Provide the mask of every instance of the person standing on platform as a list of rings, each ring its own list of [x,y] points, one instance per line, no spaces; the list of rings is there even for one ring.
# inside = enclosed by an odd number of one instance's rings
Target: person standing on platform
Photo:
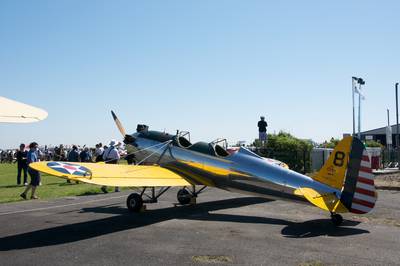
[[[260,141],[262,146],[265,146],[267,143],[267,129],[268,125],[266,121],[264,116],[261,116],[260,119],[262,119],[258,122],[259,138]]]
[[[28,153],[25,149],[25,144],[21,144],[19,150],[16,155],[17,161],[18,172],[17,173],[17,184],[20,185],[21,183],[21,173],[23,170],[24,180],[23,178],[23,183],[25,186],[28,185],[27,180],[27,173],[28,169],[27,158]]]

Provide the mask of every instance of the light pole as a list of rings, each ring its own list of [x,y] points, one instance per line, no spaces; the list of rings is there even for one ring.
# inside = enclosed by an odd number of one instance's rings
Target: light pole
[[[353,76],[352,79],[352,93],[353,113],[353,136],[355,136],[356,135],[355,130],[355,93],[356,91],[359,95],[358,112],[358,138],[361,139],[361,100],[363,96],[362,97],[361,90],[361,85],[365,85],[365,81],[361,78],[358,78]],[[357,89],[357,85],[358,83],[358,87]]]
[[[353,117],[353,136],[355,136],[355,88],[356,84],[355,82],[359,79],[356,77],[352,77],[352,101]]]
[[[400,170],[400,155],[399,138],[399,122],[398,105],[398,87],[399,83],[396,83],[395,86],[396,105],[396,147],[398,152],[397,156],[398,166]]]
[[[358,138],[361,139],[361,96],[362,98],[361,91],[361,85],[365,85],[365,81],[361,78],[358,79],[359,89],[359,104],[358,108],[359,106],[358,115]]]
[[[389,113],[389,109],[387,109],[387,121],[386,138],[386,142],[387,148],[390,152],[392,145],[392,135],[390,121]],[[390,156],[389,154],[389,158],[390,160]]]

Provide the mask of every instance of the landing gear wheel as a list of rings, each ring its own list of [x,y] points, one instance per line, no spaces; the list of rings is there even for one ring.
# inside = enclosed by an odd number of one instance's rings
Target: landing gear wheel
[[[340,226],[341,225],[343,221],[343,217],[339,214],[331,214],[331,219],[332,223],[336,226]]]
[[[126,202],[127,204],[127,208],[132,212],[139,212],[141,209],[143,205],[143,200],[141,196],[137,193],[133,193],[129,195]]]
[[[177,194],[177,198],[178,202],[182,205],[186,205],[190,203],[191,201],[192,195],[185,189],[180,189]]]

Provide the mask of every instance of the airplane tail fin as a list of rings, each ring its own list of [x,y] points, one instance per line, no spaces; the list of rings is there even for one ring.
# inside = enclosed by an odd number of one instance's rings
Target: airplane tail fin
[[[371,163],[368,154],[364,145],[359,139],[349,136],[340,141],[330,156],[325,164],[317,174],[313,178],[313,179],[342,191],[340,201],[350,212],[360,214],[367,213],[372,210],[375,205],[377,195],[374,184],[374,177],[372,173]]]

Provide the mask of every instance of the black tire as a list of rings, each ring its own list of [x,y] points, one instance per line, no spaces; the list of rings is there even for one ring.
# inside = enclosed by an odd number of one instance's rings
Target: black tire
[[[131,212],[139,212],[141,209],[143,205],[143,200],[141,196],[137,193],[133,193],[129,195],[126,202],[128,210]]]
[[[192,195],[185,189],[180,189],[177,194],[177,198],[178,202],[182,205],[186,205],[190,203],[191,201]]]
[[[341,215],[337,214],[333,214],[331,215],[331,219],[332,223],[336,226],[340,226],[341,225],[343,221],[343,217]]]

